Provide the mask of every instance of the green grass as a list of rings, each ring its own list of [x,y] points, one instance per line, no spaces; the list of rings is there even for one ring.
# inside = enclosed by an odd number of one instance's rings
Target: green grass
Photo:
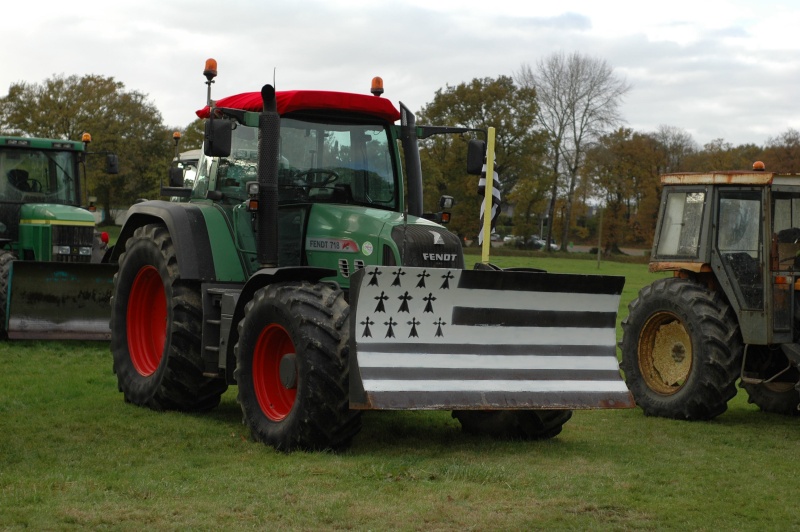
[[[0,344],[0,515],[0,529],[216,530],[220,529],[381,530],[590,530],[750,530],[798,528],[800,521],[792,498],[800,487],[791,459],[800,451],[798,420],[759,412],[739,393],[726,413],[710,423],[691,423],[644,417],[639,410],[577,411],[557,439],[541,442],[507,442],[464,435],[448,412],[367,412],[363,428],[347,453],[279,453],[249,440],[232,387],[223,397],[220,407],[205,415],[154,412],[126,404],[117,389],[107,344],[82,342],[17,342]],[[498,257],[494,262],[574,273],[598,273],[596,262],[552,258],[538,260]],[[642,264],[601,263],[600,273],[626,275],[623,308],[640,286],[655,279]]]

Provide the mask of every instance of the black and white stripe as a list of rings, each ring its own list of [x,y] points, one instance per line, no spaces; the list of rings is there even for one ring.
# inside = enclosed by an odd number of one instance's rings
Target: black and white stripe
[[[383,409],[560,408],[632,407],[631,397],[620,377],[616,353],[616,315],[624,279],[619,277],[572,275],[511,271],[456,270],[386,267],[368,267],[351,285],[351,399],[355,407]]]
[[[493,233],[497,220],[499,216],[501,197],[500,190],[501,183],[497,172],[493,172],[492,194],[491,217],[490,225]],[[483,232],[486,209],[485,189],[486,185],[486,165],[484,164],[478,187],[478,193],[483,198],[480,209],[480,230],[478,234],[478,244],[482,246],[483,240]]]

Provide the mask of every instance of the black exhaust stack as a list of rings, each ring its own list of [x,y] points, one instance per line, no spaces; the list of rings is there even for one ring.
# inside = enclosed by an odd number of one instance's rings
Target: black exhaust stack
[[[259,157],[258,173],[259,191],[259,200],[257,246],[257,256],[262,267],[278,267],[278,172],[280,125],[280,117],[277,112],[276,95],[274,87],[268,84],[261,89],[263,105],[263,110],[259,117],[259,139],[258,143]]]
[[[409,215],[421,217],[423,213],[423,198],[422,181],[419,148],[416,132],[415,119],[414,115],[406,106],[401,103],[401,140],[406,160],[406,166],[408,202],[407,210]]]

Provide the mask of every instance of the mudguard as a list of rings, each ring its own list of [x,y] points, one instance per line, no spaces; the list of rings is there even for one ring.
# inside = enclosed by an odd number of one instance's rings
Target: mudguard
[[[350,393],[351,409],[435,409],[452,410],[633,408],[634,401],[620,375],[616,350],[616,318],[624,277],[544,273],[540,272],[409,268],[407,267],[369,267],[353,274],[350,295]]]
[[[57,339],[110,340],[110,319],[111,311],[110,300],[113,289],[113,277],[117,269],[117,264],[38,262],[17,260],[10,263],[6,330],[10,339]]]

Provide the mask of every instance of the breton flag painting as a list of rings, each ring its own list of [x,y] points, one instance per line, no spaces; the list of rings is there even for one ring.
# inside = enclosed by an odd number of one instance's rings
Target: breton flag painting
[[[501,197],[500,190],[501,184],[497,171],[493,172],[492,188],[491,215],[490,222],[491,232],[494,232],[500,212],[500,203]],[[486,177],[486,166],[484,163],[478,187],[478,194],[483,198],[480,209],[480,226],[481,230],[478,233],[478,244],[483,245],[483,235],[484,219],[486,212],[486,201],[485,197]]]
[[[549,409],[628,408],[635,404],[620,375],[616,352],[616,318],[624,277],[560,274],[526,271],[501,271],[370,266],[361,270],[352,278],[350,301],[350,407],[368,409]]]

